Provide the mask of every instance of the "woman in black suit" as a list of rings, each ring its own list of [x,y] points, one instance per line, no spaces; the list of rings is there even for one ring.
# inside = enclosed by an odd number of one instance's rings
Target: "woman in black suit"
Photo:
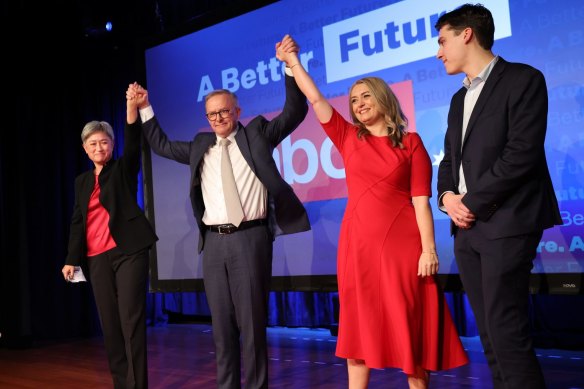
[[[84,126],[81,135],[82,145],[89,158],[94,164],[94,168],[78,176],[75,181],[75,201],[71,224],[68,253],[62,272],[65,280],[72,280],[76,266],[87,264],[102,328],[109,366],[115,388],[148,388],[146,341],[146,301],[148,266],[148,249],[157,239],[155,232],[136,201],[138,174],[140,167],[140,125],[135,116],[136,108],[128,101],[128,123],[125,127],[123,157],[113,161],[114,135],[111,125],[103,121],[91,121]]]

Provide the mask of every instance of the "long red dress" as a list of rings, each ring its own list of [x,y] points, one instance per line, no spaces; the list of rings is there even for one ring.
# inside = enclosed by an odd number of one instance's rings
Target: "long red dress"
[[[407,374],[414,374],[416,366],[432,371],[454,368],[469,362],[454,326],[443,294],[432,277],[417,276],[418,262],[422,251],[421,240],[411,196],[431,196],[431,162],[418,133],[408,133],[403,139],[404,148],[393,147],[387,137],[365,136],[359,140],[356,127],[342,118],[335,110],[330,121],[321,125],[342,156],[345,165],[348,200],[340,231],[337,268],[340,308],[340,316],[336,355],[341,358],[362,359],[369,368],[399,367]]]

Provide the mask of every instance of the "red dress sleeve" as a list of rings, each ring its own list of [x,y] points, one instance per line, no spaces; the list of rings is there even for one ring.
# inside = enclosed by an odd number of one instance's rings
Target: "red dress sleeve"
[[[348,135],[356,133],[356,126],[344,119],[340,113],[338,113],[333,107],[333,113],[329,121],[325,123],[321,123],[321,125],[327,135],[338,150],[342,155],[343,149],[343,145]]]
[[[411,152],[411,165],[410,184],[411,196],[427,196],[431,197],[432,193],[431,187],[432,177],[432,167],[430,158],[419,134],[411,132],[413,133],[408,133],[404,139],[404,144]]]

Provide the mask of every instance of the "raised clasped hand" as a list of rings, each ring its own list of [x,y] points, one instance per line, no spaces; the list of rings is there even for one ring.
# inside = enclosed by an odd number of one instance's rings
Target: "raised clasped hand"
[[[277,59],[290,65],[289,61],[294,58],[298,54],[299,50],[299,46],[297,44],[290,35],[286,34],[281,41],[276,43],[276,57]]]

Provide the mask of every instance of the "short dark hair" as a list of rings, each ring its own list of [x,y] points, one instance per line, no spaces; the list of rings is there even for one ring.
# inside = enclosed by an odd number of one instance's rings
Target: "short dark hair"
[[[495,30],[494,21],[491,12],[481,4],[465,4],[452,11],[444,14],[439,18],[435,25],[437,31],[446,26],[455,31],[456,35],[460,34],[467,27],[472,29],[480,46],[487,50],[491,50],[494,43],[494,34]]]

